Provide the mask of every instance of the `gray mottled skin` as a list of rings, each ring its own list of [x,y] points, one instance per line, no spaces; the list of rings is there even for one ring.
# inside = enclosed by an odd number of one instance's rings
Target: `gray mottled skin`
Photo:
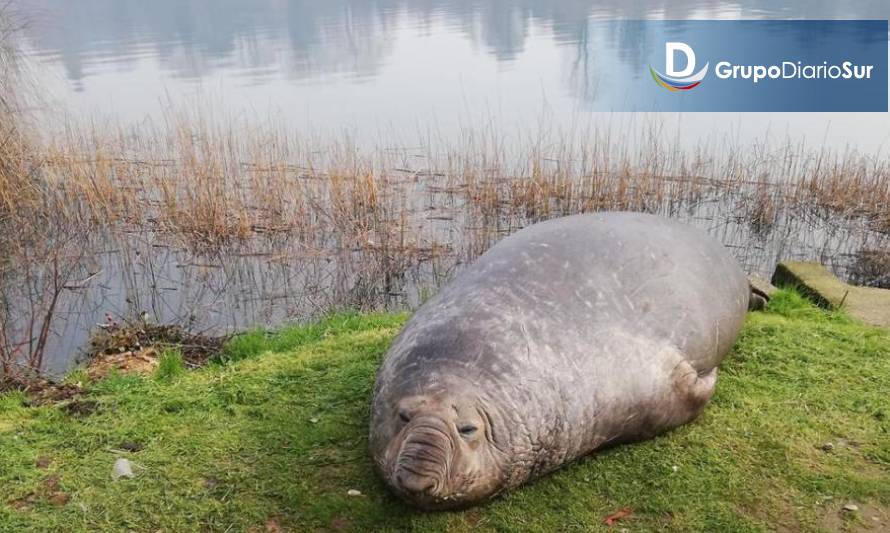
[[[688,422],[697,416],[713,394],[717,366],[732,346],[744,321],[750,293],[747,278],[727,250],[704,233],[678,222],[646,214],[603,213],[568,217],[533,225],[499,242],[416,312],[392,345],[377,375],[370,428],[370,447],[378,472],[395,492],[417,506],[434,510],[476,504],[606,445],[647,438]]]

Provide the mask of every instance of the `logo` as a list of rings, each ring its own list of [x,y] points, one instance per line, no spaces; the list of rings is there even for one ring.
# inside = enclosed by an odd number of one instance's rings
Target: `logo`
[[[666,50],[666,75],[659,72],[649,65],[649,69],[653,78],[658,85],[672,92],[691,90],[700,85],[707,73],[709,66],[709,62],[698,72],[694,74],[696,63],[695,53],[688,44],[680,42],[667,42],[665,46]],[[681,71],[676,71],[674,60],[677,51],[686,55],[686,67]]]
[[[617,61],[608,61],[610,80],[598,86],[599,91],[584,94],[592,109],[598,111],[663,112],[887,112],[890,105],[888,77],[890,61],[887,37],[890,26],[889,20],[772,20],[650,20],[616,21],[616,30],[638,37],[639,45],[632,53],[618,53]]]

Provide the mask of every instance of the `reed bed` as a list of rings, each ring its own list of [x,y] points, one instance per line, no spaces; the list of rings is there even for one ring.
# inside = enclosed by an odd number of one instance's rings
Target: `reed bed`
[[[0,191],[10,218],[25,220],[41,217],[52,221],[51,227],[99,230],[148,227],[192,245],[215,246],[278,233],[316,248],[349,247],[374,242],[419,245],[417,227],[428,220],[423,210],[455,209],[465,224],[512,227],[557,216],[601,210],[630,210],[676,215],[696,208],[701,202],[732,199],[739,205],[736,213],[762,232],[774,224],[782,212],[818,213],[846,219],[863,218],[874,231],[890,232],[890,169],[885,161],[853,153],[838,155],[786,143],[765,159],[756,148],[710,154],[678,154],[654,143],[618,158],[597,149],[606,134],[595,132],[576,145],[544,151],[536,146],[504,149],[498,144],[483,145],[463,152],[464,147],[425,148],[422,158],[403,150],[360,151],[348,139],[318,145],[281,131],[251,129],[248,125],[211,126],[209,121],[179,117],[160,128],[84,132],[70,129],[25,158],[30,180],[5,180]],[[660,159],[649,157],[650,153],[670,154]]]
[[[24,104],[22,100],[23,86],[22,59],[12,39],[16,29],[11,17],[0,8],[0,228],[7,224],[19,201],[25,201],[27,205],[32,205],[39,200],[39,195],[29,180],[32,170],[30,163],[33,157],[30,140],[26,131],[26,118],[23,111]]]
[[[9,254],[5,264],[6,361],[25,344],[39,351],[46,346],[33,340],[41,322],[10,320],[24,307],[38,310],[26,316],[49,317],[57,303],[51,296],[72,279],[88,278],[93,254],[110,247],[132,260],[132,235],[138,235],[158,246],[172,246],[195,258],[253,255],[271,263],[300,265],[299,281],[285,290],[309,303],[315,314],[343,308],[375,309],[409,285],[428,295],[456,269],[511,232],[537,221],[571,214],[605,210],[628,210],[654,213],[701,222],[728,245],[736,247],[741,260],[753,271],[763,258],[750,255],[755,248],[778,259],[792,247],[808,246],[810,258],[826,261],[858,281],[887,280],[873,265],[851,269],[856,257],[875,258],[886,251],[890,229],[890,179],[886,162],[852,153],[836,155],[790,143],[768,152],[758,147],[708,153],[661,145],[655,138],[633,150],[608,144],[611,132],[588,131],[580,141],[542,137],[519,147],[500,141],[471,139],[453,146],[362,151],[347,139],[321,144],[282,130],[219,122],[183,113],[162,123],[133,129],[70,127],[61,135],[32,142],[4,163],[2,240]],[[84,255],[60,252],[63,243],[77,242]],[[31,275],[32,283],[13,283],[14,278]],[[24,357],[40,363],[40,354]]]
[[[4,292],[6,361],[26,344],[30,352],[23,358],[41,365],[46,342],[34,344],[34,330],[41,331],[42,320],[11,320],[10,316],[51,317],[58,303],[52,296],[72,280],[90,278],[97,252],[113,248],[132,269],[134,235],[153,244],[140,252],[150,257],[158,246],[174,247],[199,264],[209,258],[250,257],[291,269],[281,290],[289,294],[292,314],[303,318],[337,309],[377,309],[396,297],[403,306],[419,302],[459,268],[506,235],[538,220],[605,209],[656,213],[700,223],[731,247],[750,271],[762,270],[765,255],[776,261],[789,254],[828,262],[843,274],[865,284],[887,279],[875,257],[883,257],[890,237],[890,178],[886,161],[851,153],[832,154],[789,143],[779,147],[685,151],[662,144],[654,134],[633,149],[613,144],[614,132],[593,130],[572,138],[542,136],[518,146],[491,133],[469,133],[462,142],[414,149],[359,149],[347,138],[323,143],[272,127],[227,123],[184,112],[159,124],[130,129],[119,127],[71,127],[57,136],[30,143],[0,187],[4,208],[3,237],[9,254]],[[75,242],[82,255],[59,251],[63,244]],[[10,283],[15,277],[32,276],[30,283]],[[408,286],[415,296],[404,297]]]

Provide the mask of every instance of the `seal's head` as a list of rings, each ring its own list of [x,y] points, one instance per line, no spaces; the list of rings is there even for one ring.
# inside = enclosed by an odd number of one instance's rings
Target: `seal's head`
[[[410,503],[425,509],[444,509],[461,507],[488,499],[504,488],[505,470],[504,454],[499,447],[491,413],[476,396],[450,393],[406,396],[383,406],[383,412],[375,412],[376,418],[387,419],[377,421],[379,430],[372,435],[372,450],[378,470],[395,492]]]

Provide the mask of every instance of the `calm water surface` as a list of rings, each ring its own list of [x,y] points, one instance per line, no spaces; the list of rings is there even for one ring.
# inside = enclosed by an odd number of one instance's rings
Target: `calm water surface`
[[[410,146],[419,133],[434,130],[448,139],[463,128],[494,124],[505,131],[526,130],[544,120],[557,129],[608,118],[592,110],[612,68],[635,59],[641,36],[606,31],[595,21],[628,18],[855,18],[890,19],[890,3],[882,0],[843,2],[827,0],[768,1],[674,0],[599,1],[585,0],[325,0],[159,0],[18,0],[20,9],[30,21],[27,44],[37,56],[44,85],[51,88],[56,107],[78,118],[136,121],[161,116],[166,108],[198,103],[228,115],[266,120],[272,117],[295,129],[337,133],[346,130],[360,140],[403,142]],[[887,143],[890,124],[884,114],[689,114],[663,117],[670,132],[682,130],[683,142],[694,144],[719,134],[740,141],[790,137],[813,145],[876,152]]]

